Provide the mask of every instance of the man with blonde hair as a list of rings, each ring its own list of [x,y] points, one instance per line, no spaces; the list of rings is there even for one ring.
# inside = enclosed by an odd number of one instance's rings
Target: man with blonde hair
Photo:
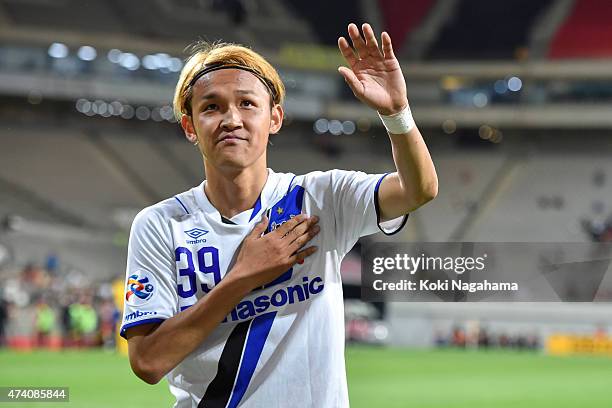
[[[404,79],[387,33],[382,33],[380,48],[370,25],[363,24],[363,36],[353,23],[347,28],[355,50],[343,37],[337,43],[349,66],[338,69],[358,99],[378,111],[391,139],[396,172],[388,175],[336,170],[300,175],[277,173],[267,168],[266,152],[269,135],[282,129],[284,86],[275,69],[262,56],[247,48],[232,44],[216,44],[196,49],[184,67],[175,90],[174,109],[188,140],[198,147],[203,157],[206,179],[202,184],[141,211],[133,222],[129,243],[124,317],[121,332],[128,339],[130,363],[135,374],[151,385],[166,376],[179,407],[348,407],[348,397],[344,360],[344,319],[339,263],[359,237],[381,230],[394,233],[404,225],[408,213],[437,195],[437,178],[431,158],[409,110]]]

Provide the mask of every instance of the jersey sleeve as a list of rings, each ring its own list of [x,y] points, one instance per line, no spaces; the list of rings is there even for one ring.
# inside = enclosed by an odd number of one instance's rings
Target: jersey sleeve
[[[177,314],[178,297],[176,287],[176,277],[171,234],[162,214],[151,208],[147,208],[139,213],[134,220],[131,229],[128,248],[123,318],[120,333],[124,338],[126,329],[142,324],[160,322]]]
[[[408,214],[392,220],[381,222],[378,198],[378,192],[381,182],[387,174],[367,174],[363,172],[338,170],[334,170],[330,172],[333,195],[334,211],[336,219],[336,235],[339,246],[343,253],[348,252],[361,236],[370,235],[380,230],[387,235],[391,235],[400,231],[406,222]]]

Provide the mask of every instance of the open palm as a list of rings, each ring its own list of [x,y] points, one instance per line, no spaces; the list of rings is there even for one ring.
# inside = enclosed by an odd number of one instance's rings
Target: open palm
[[[384,31],[381,36],[382,51],[379,47],[372,28],[369,24],[363,24],[362,28],[364,36],[362,37],[356,25],[352,23],[348,27],[348,33],[354,47],[354,51],[344,37],[338,38],[338,46],[349,67],[338,67],[339,71],[357,98],[364,103],[384,115],[390,115],[401,111],[407,104],[406,84],[398,61],[394,55],[390,36]]]

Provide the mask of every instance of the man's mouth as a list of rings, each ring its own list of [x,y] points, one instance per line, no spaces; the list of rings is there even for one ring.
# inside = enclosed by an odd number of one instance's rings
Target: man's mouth
[[[236,141],[247,140],[243,137],[241,137],[235,134],[233,134],[229,133],[231,134],[226,134],[218,138],[217,143],[226,142],[234,142]]]

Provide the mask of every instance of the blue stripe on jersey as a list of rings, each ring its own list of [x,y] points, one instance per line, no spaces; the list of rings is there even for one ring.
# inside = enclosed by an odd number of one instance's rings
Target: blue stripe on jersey
[[[291,180],[288,187],[286,195],[288,195],[289,194],[291,190],[291,186],[296,177],[295,175],[294,175]]]
[[[127,339],[125,332],[129,328],[144,324],[153,323],[160,323],[164,321],[166,319],[160,318],[152,318],[150,319],[146,319],[138,321],[123,325],[120,330],[120,336]]]
[[[400,226],[395,230],[391,232],[387,232],[380,227],[381,218],[381,214],[379,202],[379,188],[383,180],[386,176],[391,173],[385,173],[377,182],[375,186],[374,193],[374,199],[375,209],[377,220],[377,224],[380,231],[384,234],[388,236],[393,235],[399,232],[405,225],[409,215],[408,213],[403,216],[403,220]]]
[[[175,196],[174,198],[176,199],[183,208],[187,214],[190,214],[187,208],[186,207],[179,198]]]
[[[213,379],[208,385],[204,395],[198,405],[198,408],[226,408],[231,396],[239,370],[242,355],[243,355],[251,321],[244,321],[236,325],[232,330],[226,341],[218,363],[217,373]]]
[[[276,313],[277,312],[271,312],[259,316],[253,319],[244,349],[243,356],[239,371],[234,388],[233,393],[227,408],[233,408],[237,407],[245,393],[256,368],[264,346],[271,329]]]
[[[377,182],[375,186],[375,193],[377,194],[381,183],[386,176],[390,174],[391,173],[384,173]]]
[[[289,221],[292,217],[301,214],[303,204],[304,188],[301,186],[296,186],[291,190],[270,209],[270,223],[267,230],[269,232],[278,227],[284,222]],[[288,280],[291,278],[293,268],[290,269],[271,282],[265,285],[263,288],[267,288]]]
[[[261,209],[261,194],[260,194],[253,208],[253,210],[249,219],[250,222],[257,214],[258,214]]]

